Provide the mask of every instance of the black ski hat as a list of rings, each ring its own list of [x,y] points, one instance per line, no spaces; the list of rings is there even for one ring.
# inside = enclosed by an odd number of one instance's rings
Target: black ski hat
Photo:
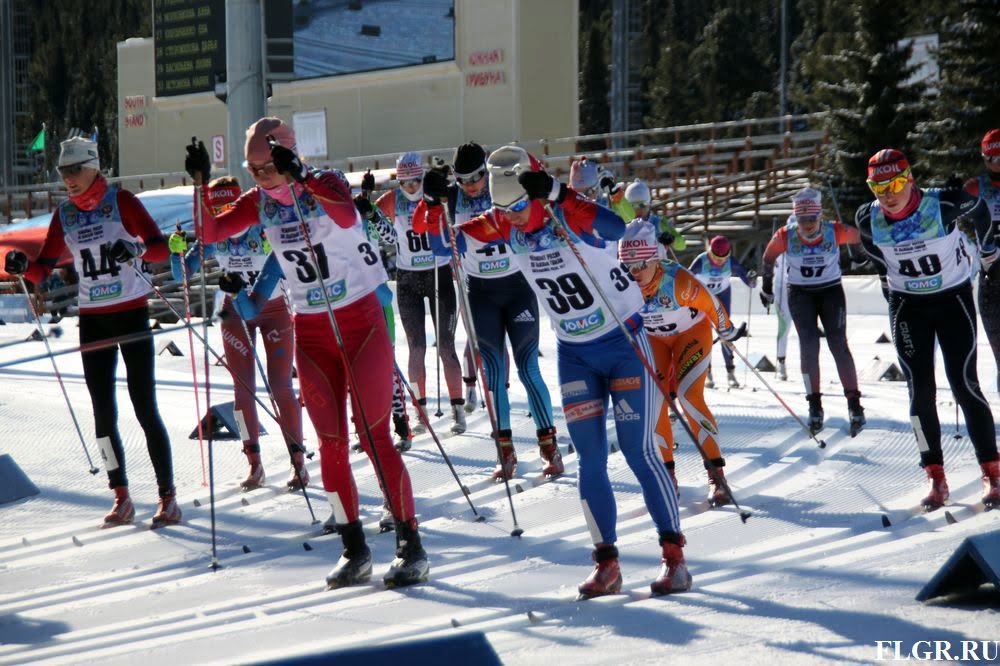
[[[461,145],[456,149],[453,167],[456,175],[464,176],[472,174],[481,168],[485,168],[486,158],[486,153],[482,146],[474,142],[470,142]]]

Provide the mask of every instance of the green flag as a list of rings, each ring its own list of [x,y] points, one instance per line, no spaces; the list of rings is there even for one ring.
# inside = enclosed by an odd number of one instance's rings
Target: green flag
[[[38,134],[35,138],[31,144],[28,149],[29,154],[33,152],[39,151],[43,151],[45,148],[45,132],[44,127]]]

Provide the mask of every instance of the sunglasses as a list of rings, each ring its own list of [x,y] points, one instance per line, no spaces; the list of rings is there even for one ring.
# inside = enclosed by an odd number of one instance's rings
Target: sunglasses
[[[983,157],[984,162],[992,164],[1000,164],[1000,155],[992,155],[982,154],[982,159]]]
[[[882,196],[887,193],[892,194],[896,194],[902,191],[909,180],[910,173],[910,169],[908,168],[895,177],[887,181],[879,182],[869,179],[867,183],[872,192],[877,196]]]
[[[460,175],[456,174],[456,178],[459,183],[469,185],[477,183],[485,176],[486,172],[485,166],[470,174],[466,175]]]
[[[276,173],[277,170],[273,162],[268,162],[262,165],[257,166],[250,164],[246,165],[248,170],[254,177],[268,177]]]
[[[419,187],[422,183],[422,179],[413,178],[415,179],[407,179],[398,181],[401,187]]]
[[[56,167],[60,175],[65,177],[70,175],[70,177],[79,175],[83,168],[83,164],[77,164],[73,165]]]
[[[217,216],[235,207],[235,202],[232,202],[224,204],[211,206],[213,216]]]
[[[633,209],[645,209],[649,208],[649,204],[647,203],[642,202],[632,203]]]
[[[530,199],[524,198],[509,206],[503,206],[497,205],[496,207],[501,211],[507,213],[514,213],[523,211],[530,203]]]
[[[623,262],[623,264],[627,270],[631,273],[635,273],[640,272],[646,269],[655,260],[649,259],[636,262]]]

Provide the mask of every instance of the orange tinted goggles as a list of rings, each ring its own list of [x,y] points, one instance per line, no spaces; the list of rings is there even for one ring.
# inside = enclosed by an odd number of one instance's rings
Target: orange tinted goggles
[[[902,191],[909,180],[910,176],[910,169],[908,168],[895,177],[887,181],[876,181],[869,179],[867,183],[872,192],[877,196],[882,196],[886,194],[896,194]]]

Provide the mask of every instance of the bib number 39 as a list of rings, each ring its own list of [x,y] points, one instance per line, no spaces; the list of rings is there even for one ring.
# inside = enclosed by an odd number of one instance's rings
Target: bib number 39
[[[593,305],[595,299],[579,275],[575,273],[562,275],[555,279],[547,278],[536,278],[536,284],[548,292],[547,302],[552,311],[559,315],[564,315],[573,310],[584,310]]]

